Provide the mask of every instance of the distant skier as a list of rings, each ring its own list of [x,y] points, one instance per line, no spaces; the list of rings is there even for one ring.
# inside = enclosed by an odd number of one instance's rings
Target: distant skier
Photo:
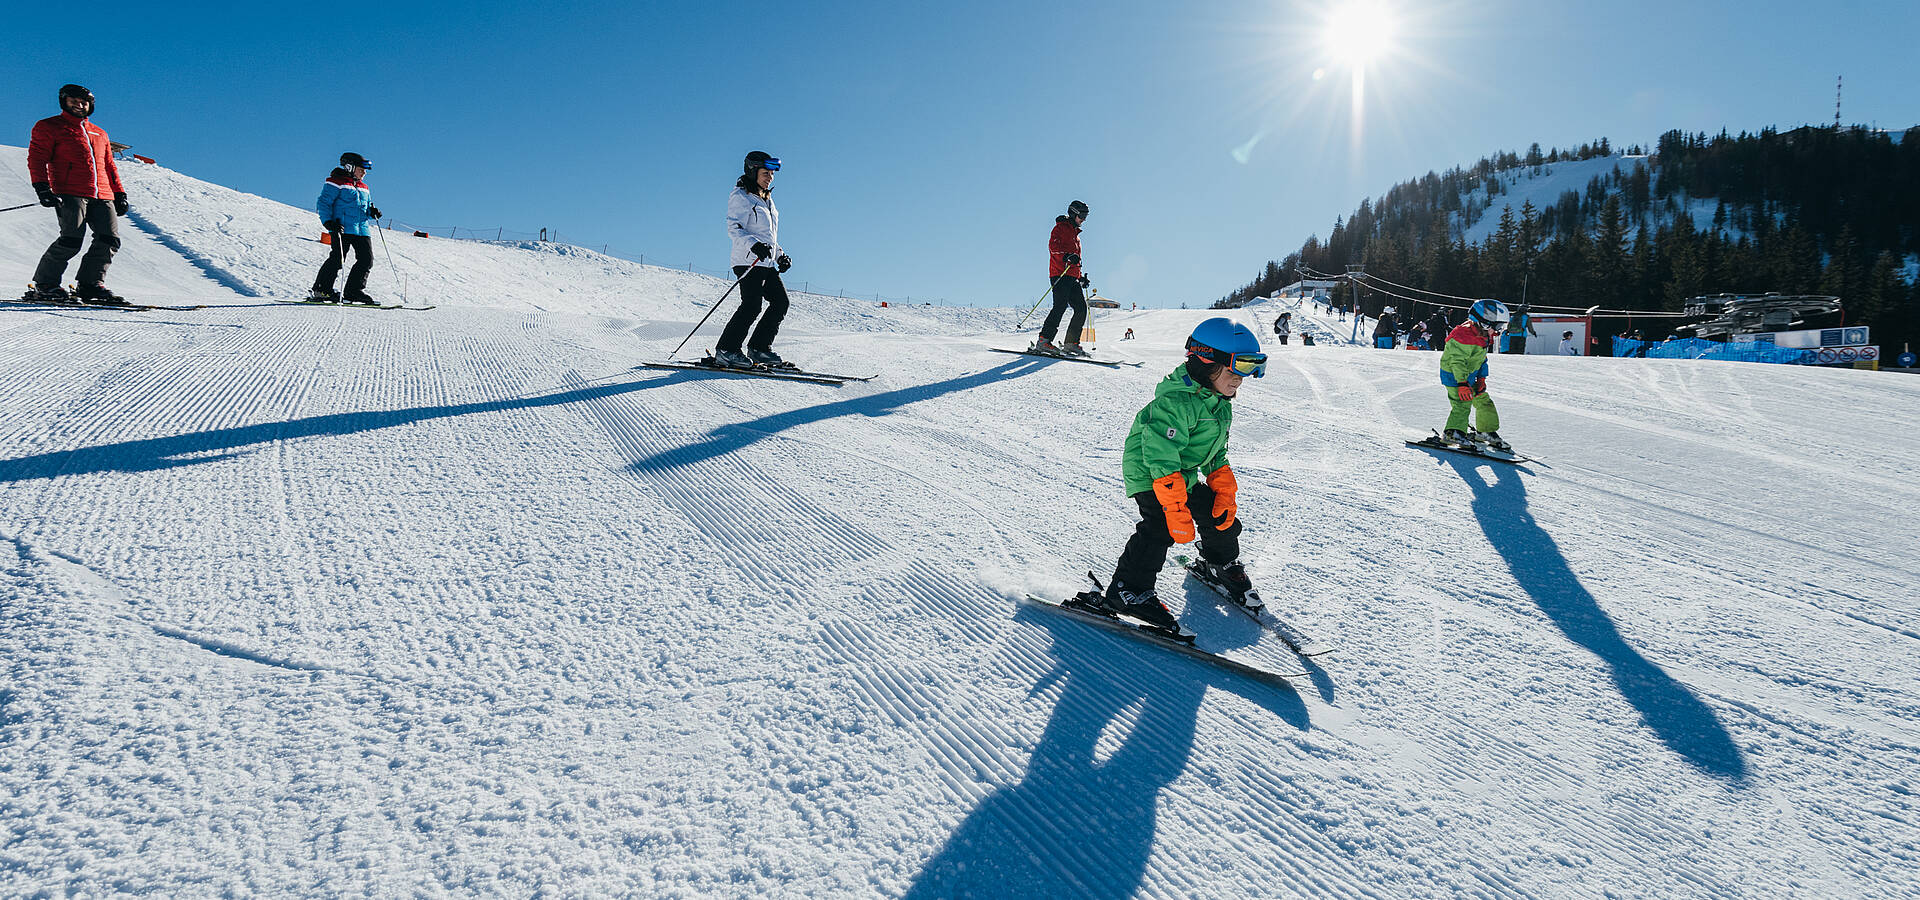
[[[1569,330],[1564,332],[1560,343],[1559,350],[1560,355],[1567,356],[1577,356],[1581,355],[1580,350],[1575,340],[1573,331]]]
[[[1291,312],[1281,312],[1275,322],[1274,329],[1277,343],[1283,346],[1288,344],[1292,326],[1291,319]]]
[[[104,284],[105,274],[121,244],[117,231],[117,217],[127,215],[130,206],[113,157],[109,135],[89,120],[94,111],[95,96],[83,86],[68,83],[57,92],[61,114],[37,122],[32,128],[27,159],[29,178],[40,205],[55,209],[60,235],[47,249],[37,265],[28,299],[50,302],[80,301],[108,305],[128,305],[128,301],[112,293]],[[68,262],[78,253],[89,229],[94,237],[77,273],[77,296],[70,296],[60,283]]]
[[[1079,235],[1089,214],[1089,206],[1080,200],[1070,202],[1066,215],[1057,216],[1049,241],[1049,267],[1053,304],[1030,351],[1071,356],[1088,356],[1081,346],[1080,341],[1087,315],[1084,290],[1090,283],[1081,268],[1081,244]],[[1070,308],[1074,311],[1068,325],[1066,340],[1056,346],[1054,339],[1065,311]]]
[[[1447,389],[1451,409],[1442,438],[1459,446],[1470,447],[1483,444],[1497,450],[1510,451],[1510,445],[1498,436],[1499,420],[1497,410],[1487,391],[1488,354],[1494,340],[1508,325],[1510,318],[1508,308],[1497,300],[1483,299],[1473,303],[1466,321],[1449,332],[1441,359],[1440,379]],[[1468,433],[1470,410],[1479,432]]]
[[[1417,321],[1409,335],[1409,347],[1419,350],[1431,350],[1431,335],[1426,321]]]
[[[1125,546],[1103,600],[1107,611],[1126,615],[1181,635],[1179,624],[1159,599],[1154,585],[1173,544],[1200,541],[1200,564],[1208,576],[1242,594],[1252,586],[1239,557],[1241,524],[1237,517],[1237,483],[1226,455],[1232,413],[1231,403],[1245,377],[1263,377],[1267,359],[1250,329],[1220,316],[1203,321],[1187,340],[1187,360],[1156,385],[1154,399],[1138,412],[1124,444],[1122,466],[1125,486],[1143,517]]]
[[[734,274],[740,278],[741,305],[725,325],[715,349],[715,361],[729,369],[784,365],[784,360],[771,349],[790,303],[781,275],[790,269],[792,259],[780,249],[778,238],[778,212],[770,196],[775,172],[780,169],[780,160],[758,149],[746,154],[741,175],[728,199],[727,227],[732,247],[730,260]]]
[[[1134,329],[1130,327],[1126,329],[1126,330],[1121,340],[1132,340],[1135,336]]]
[[[1510,354],[1525,354],[1529,336],[1539,336],[1533,326],[1533,317],[1530,311],[1530,304],[1523,304],[1514,315],[1512,326],[1507,334],[1503,335],[1504,352]]]
[[[1398,333],[1398,328],[1394,307],[1386,307],[1378,319],[1373,334],[1374,346],[1379,349],[1394,349]]]
[[[371,168],[371,162],[357,152],[341,154],[340,163],[325,181],[316,204],[316,210],[332,241],[329,256],[317,274],[309,297],[310,301],[372,305],[377,303],[364,289],[373,264],[371,221],[383,218],[380,210],[372,204],[370,190],[363,180]],[[334,284],[349,248],[356,257],[348,273],[344,295],[335,293]]]

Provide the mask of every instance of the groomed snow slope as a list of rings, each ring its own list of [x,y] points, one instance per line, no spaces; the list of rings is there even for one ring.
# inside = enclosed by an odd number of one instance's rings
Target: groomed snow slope
[[[1288,346],[1237,403],[1234,443],[1249,563],[1276,608],[1340,648],[1292,689],[1258,684],[1015,603],[1022,590],[1071,591],[1086,568],[1106,573],[1134,520],[1117,478],[1125,426],[1205,312],[1157,311],[1105,317],[1103,355],[1147,361],[1119,371],[1005,355],[1007,311],[917,310],[913,321],[802,297],[790,357],[878,379],[844,388],[628,368],[669,350],[718,285],[587,256],[429,240],[407,246],[416,286],[443,277],[439,309],[418,313],[270,306],[246,294],[302,286],[309,258],[252,233],[172,228],[262,201],[152,170],[132,177],[154,240],[130,240],[112,281],[121,292],[230,303],[182,314],[0,307],[0,811],[0,895],[139,893],[162,895],[1481,897],[1905,897],[1920,880],[1920,535],[1913,522],[1920,380],[1860,372],[1651,360],[1496,358],[1491,376],[1510,439],[1548,462],[1516,468],[1403,447],[1443,415],[1435,354]],[[1277,667],[1297,664],[1282,647],[1169,571],[1160,586],[1205,645]],[[44,245],[34,213],[0,228],[0,266],[24,272]],[[174,245],[235,275],[240,291],[185,261]]]

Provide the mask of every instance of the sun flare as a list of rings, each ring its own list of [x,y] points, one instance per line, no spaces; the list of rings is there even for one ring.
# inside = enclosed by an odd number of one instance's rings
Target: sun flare
[[[1325,39],[1333,56],[1342,62],[1357,69],[1365,66],[1385,53],[1391,45],[1394,34],[1394,21],[1388,10],[1381,4],[1364,0],[1348,0],[1332,10],[1328,19]]]

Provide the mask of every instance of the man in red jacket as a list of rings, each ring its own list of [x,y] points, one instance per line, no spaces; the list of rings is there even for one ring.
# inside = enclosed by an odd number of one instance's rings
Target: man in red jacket
[[[1089,212],[1088,205],[1075,199],[1069,206],[1068,213],[1057,218],[1049,239],[1050,274],[1054,304],[1042,326],[1031,352],[1075,356],[1088,356],[1079,344],[1087,314],[1083,288],[1089,283],[1080,266],[1080,232]],[[1064,340],[1059,346],[1053,340],[1065,311],[1070,306],[1074,311]]]
[[[110,304],[126,304],[104,286],[104,274],[120,246],[116,216],[124,216],[130,209],[105,131],[88,121],[94,110],[94,95],[82,86],[69,84],[59,90],[62,114],[37,122],[32,130],[28,154],[28,173],[41,205],[55,209],[61,233],[42,257],[35,272],[33,298],[48,301],[82,301]],[[78,298],[70,297],[60,285],[67,263],[79,252],[88,229],[95,236],[78,269]]]

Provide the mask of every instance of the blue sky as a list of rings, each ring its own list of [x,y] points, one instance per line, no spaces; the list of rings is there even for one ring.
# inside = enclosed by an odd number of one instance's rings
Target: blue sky
[[[1534,142],[1566,147],[1606,135],[1618,145],[1653,141],[1663,130],[1734,131],[1832,121],[1835,75],[1846,76],[1846,120],[1900,129],[1920,123],[1920,79],[1910,66],[1920,4],[1743,2],[1475,3],[1384,0],[1398,24],[1386,55],[1370,66],[1356,142],[1348,67],[1328,56],[1323,25],[1332,2],[984,2],[968,3],[588,3],[552,8],[523,3],[346,5],[336,4],[37,4],[8,12],[9,52],[1,57],[0,142],[24,146],[31,122],[54,112],[58,85],[78,81],[101,98],[96,121],[140,152],[194,176],[305,207],[343,149],[372,157],[375,198],[391,217],[420,225],[554,229],[567,238],[656,262],[717,270],[725,264],[724,200],[747,149],[765,149],[786,161],[775,188],[795,287],[1024,307],[1045,288],[1045,241],[1054,216],[1076,197],[1094,209],[1085,237],[1087,268],[1102,293],[1144,305],[1207,304],[1390,184]]]

